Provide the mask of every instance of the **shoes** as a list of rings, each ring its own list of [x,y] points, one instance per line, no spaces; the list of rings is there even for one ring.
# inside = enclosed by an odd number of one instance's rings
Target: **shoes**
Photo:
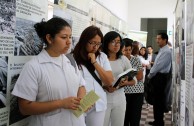
[[[148,124],[154,126],[155,124],[154,120],[153,122],[148,122]]]
[[[172,110],[172,107],[170,106],[166,107],[165,106],[164,112],[167,113]]]
[[[164,122],[158,123],[157,124],[154,120],[153,122],[148,122],[149,125],[156,126],[164,126]]]
[[[150,107],[150,106],[147,102],[147,106],[146,109],[149,109]]]

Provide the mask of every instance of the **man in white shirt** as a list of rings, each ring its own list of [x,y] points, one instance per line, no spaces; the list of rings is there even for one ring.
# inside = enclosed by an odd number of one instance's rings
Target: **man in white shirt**
[[[151,64],[146,67],[146,75],[148,75],[152,66],[153,66],[156,56],[156,54],[153,54],[153,47],[152,46],[148,46],[147,48],[148,52],[148,59],[147,59],[150,63]]]

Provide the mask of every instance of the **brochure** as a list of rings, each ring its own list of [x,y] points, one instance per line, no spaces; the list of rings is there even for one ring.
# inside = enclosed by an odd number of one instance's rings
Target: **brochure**
[[[77,117],[78,117],[83,114],[87,109],[88,111],[88,108],[92,106],[100,97],[92,90],[93,91],[91,91],[81,99],[79,108],[78,109],[73,111],[73,114]]]

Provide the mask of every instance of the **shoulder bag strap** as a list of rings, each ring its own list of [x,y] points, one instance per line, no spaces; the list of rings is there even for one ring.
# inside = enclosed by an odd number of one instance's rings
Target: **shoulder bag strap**
[[[70,60],[71,64],[75,69],[76,73],[77,71],[77,67],[76,62],[73,56],[73,54],[69,53],[70,54],[66,54],[66,57]]]
[[[96,72],[92,71],[86,67],[90,73],[95,79],[99,84],[101,86],[102,86],[102,82],[101,81],[95,73]]]

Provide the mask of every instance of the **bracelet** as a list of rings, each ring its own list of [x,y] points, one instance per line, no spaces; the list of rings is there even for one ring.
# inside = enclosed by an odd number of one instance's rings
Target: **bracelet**
[[[93,65],[98,62],[96,61],[92,63]]]

